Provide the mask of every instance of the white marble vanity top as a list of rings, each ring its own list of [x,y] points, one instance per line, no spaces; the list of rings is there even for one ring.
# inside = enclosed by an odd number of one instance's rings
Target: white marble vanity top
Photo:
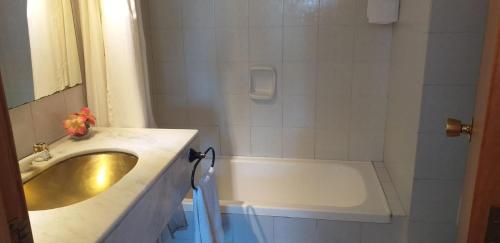
[[[139,157],[136,165],[127,175],[106,191],[94,197],[72,205],[55,209],[29,212],[33,235],[35,242],[94,242],[102,240],[113,228],[130,208],[147,190],[151,184],[155,181],[194,138],[197,134],[197,130],[145,129],[99,128],[94,128],[92,137],[86,140],[76,141],[68,138],[64,138],[50,145],[50,151],[53,157],[50,161],[37,163],[37,171],[43,170],[65,159],[76,155],[102,151],[118,151],[131,153]],[[36,173],[32,171],[21,174],[24,182]]]

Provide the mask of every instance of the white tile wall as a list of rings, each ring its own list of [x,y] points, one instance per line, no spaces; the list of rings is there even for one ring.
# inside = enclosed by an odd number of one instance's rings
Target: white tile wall
[[[52,95],[40,100],[35,101],[31,104],[32,116],[34,124],[35,136],[37,140],[44,141],[50,141],[54,138],[58,138],[65,135],[64,129],[62,129],[62,122],[68,114],[65,102],[64,95],[60,94],[56,95]]]
[[[278,62],[282,61],[283,31],[281,27],[250,27],[249,32],[249,60],[256,62],[266,62],[273,61]]]
[[[354,128],[353,131],[368,131],[370,130],[383,132],[385,127],[386,105],[387,97],[383,96],[370,96],[358,96],[352,97],[351,112],[351,127]]]
[[[486,16],[488,1],[483,0],[479,1],[467,0],[434,0],[432,3],[432,12],[429,29],[430,32],[450,32],[459,33],[461,32],[476,33],[480,35],[484,32],[484,24]]]
[[[447,117],[468,121],[471,119],[473,113],[475,100],[475,86],[473,85],[464,86],[460,85],[448,85],[444,86],[440,85],[425,85],[423,92],[420,125],[420,132],[443,134],[443,126],[445,125]]]
[[[314,127],[315,113],[315,101],[314,97],[310,96],[298,96],[286,96],[284,99],[284,127],[312,128]]]
[[[160,124],[171,126],[177,126],[188,125],[188,121],[187,96],[162,95],[154,95],[152,101],[153,99],[153,106],[154,110],[155,118]]]
[[[320,0],[320,25],[351,25],[355,24],[356,1],[348,0]]]
[[[249,33],[248,28],[238,27],[216,27],[216,43],[217,61],[244,61],[248,60],[249,48]]]
[[[249,20],[250,26],[257,26],[261,27],[266,26],[275,26],[279,27],[282,26],[283,20],[283,0],[249,0]]]
[[[315,157],[314,152],[314,143],[315,145],[314,137],[315,139],[314,129],[308,128],[283,128],[283,157],[288,158],[307,158],[311,159]]]
[[[402,217],[393,217],[392,220],[393,222],[390,224],[383,224],[361,223],[361,243],[398,243],[406,241],[406,226],[407,222],[406,218]]]
[[[464,137],[454,139],[450,139],[441,134],[420,134],[419,137],[415,169],[415,178],[420,179],[439,179],[458,180],[464,177],[465,168],[468,152],[468,138]]]
[[[83,86],[80,85],[66,90],[33,102],[28,103],[9,110],[9,112],[16,148],[18,158],[20,159],[25,157],[32,153],[32,147],[34,143],[39,142],[51,143],[65,135],[62,122],[70,112],[77,112],[86,105],[86,99],[83,92]]]
[[[165,30],[156,30],[152,31],[150,36],[152,48],[155,50],[152,55],[155,61],[176,61],[183,60],[184,57],[183,52],[183,34],[182,29],[178,28],[169,28]]]
[[[246,126],[225,126],[221,128],[221,153],[225,155],[237,155],[241,156],[250,155],[250,146],[251,138],[250,127]]]
[[[433,0],[429,0],[411,1],[404,0],[401,2],[400,9],[399,20],[397,25],[403,29],[410,31],[428,31],[429,27],[431,9]]]
[[[389,90],[389,102],[388,106],[385,139],[384,156],[385,164],[393,180],[402,202],[405,210],[409,212],[410,207],[414,172],[421,104],[427,53],[428,34],[422,30],[427,30],[431,10],[429,1],[416,1],[401,0],[400,20],[394,27],[392,43],[392,51]]]
[[[315,26],[317,23],[319,15],[319,0],[284,0],[284,26]]]
[[[251,118],[253,126],[264,126],[281,127],[283,123],[283,99],[281,95],[277,93],[277,97],[271,101],[251,101]],[[248,95],[245,95],[245,99],[248,100],[249,99]]]
[[[272,241],[274,234],[274,218],[266,216],[242,215],[231,215],[234,219],[233,236],[234,242],[250,243],[259,242],[268,242]]]
[[[350,98],[353,80],[353,65],[350,63],[321,62],[320,62],[319,61],[317,75],[318,79],[316,84],[317,90],[316,92],[318,96],[325,97],[334,96],[342,94],[346,97],[348,96]]]
[[[431,33],[429,37],[428,50],[428,58],[426,70],[426,75],[425,84],[475,84],[478,78],[482,52],[480,51],[482,47],[483,37],[475,33]]]
[[[278,127],[264,127],[252,126],[251,129],[251,155],[260,157],[264,156],[273,157],[280,157],[282,154],[282,138],[283,134],[282,132],[282,128]]]
[[[86,94],[84,85],[83,85],[75,87],[71,88],[70,88],[61,92],[64,97],[65,102],[66,106],[66,109],[68,113],[80,111],[83,106],[84,108],[87,104]]]
[[[246,95],[224,95],[224,100],[223,104],[225,105],[225,111],[222,115],[224,116],[225,124],[230,125],[246,125],[250,124],[250,104],[248,100]]]
[[[194,127],[194,128],[199,130],[199,134],[198,139],[200,140],[199,143],[200,147],[204,149],[209,147],[213,147],[216,151],[220,151],[220,132],[218,127],[216,126],[196,126],[198,127]]]
[[[462,0],[458,1],[438,0],[412,1],[402,0],[401,5],[400,21],[394,28],[389,107],[384,160],[405,208],[409,212],[410,220],[408,227],[408,242],[455,242],[457,215],[468,146],[467,139],[461,138],[454,139],[446,138],[444,132],[444,125],[448,117],[470,121],[473,114],[475,87],[479,69],[486,7],[488,1]]]
[[[349,128],[351,105],[351,95],[348,93],[336,93],[332,92],[329,96],[324,96],[318,95],[316,99],[316,128],[321,129],[334,129],[338,128],[347,130]]]
[[[283,57],[285,61],[306,61],[313,62],[316,60],[317,42],[317,26],[309,26],[305,27],[284,27],[284,55]]]
[[[227,94],[248,95],[248,88],[249,84],[248,83],[249,77],[248,62],[241,61],[243,62],[219,62],[219,80],[220,84],[219,85],[221,89],[222,93]]]
[[[151,28],[148,37],[152,47],[150,51],[154,65],[154,110],[161,127],[209,127],[218,129],[222,154],[256,155],[261,156],[336,159],[382,160],[389,74],[389,64],[392,34],[391,26],[375,26],[366,24],[365,14],[366,2],[362,0],[234,0],[197,0],[162,2],[155,0],[149,5],[149,20]],[[271,65],[278,71],[277,96],[272,101],[256,102],[248,98],[249,68],[254,65]],[[214,136],[203,141],[217,141],[216,133],[207,133],[200,136]],[[244,136],[237,139],[236,134]]]
[[[391,47],[392,33],[392,26],[384,25],[362,25],[355,30],[355,40],[354,57],[356,61],[376,61],[380,62],[389,61],[391,53],[390,51]]]
[[[154,68],[155,72],[153,75],[153,77],[156,82],[152,83],[153,87],[152,92],[154,94],[158,94],[173,95],[186,93],[187,85],[185,81],[184,63],[179,61],[169,61],[165,62],[159,62],[155,63],[156,67]]]
[[[393,217],[392,223],[383,224],[377,223],[366,223],[343,221],[335,221],[308,219],[276,217],[266,216],[258,216],[250,214],[223,214],[222,220],[224,231],[225,242],[232,243],[278,243],[282,242],[287,243],[394,243],[400,243],[404,242],[407,218],[403,217]],[[174,239],[170,239],[166,242],[173,243],[190,243],[194,242],[193,212],[186,212],[188,224],[187,229],[178,231],[174,235]]]
[[[333,25],[328,25],[326,26],[320,25],[318,31],[318,61],[327,61],[339,63],[348,63],[352,62],[353,58],[355,34],[353,27],[349,27]]]
[[[182,0],[182,22],[183,26],[190,27],[213,27],[215,19],[214,12],[215,11],[214,4],[214,0]]]
[[[158,0],[150,1],[151,11],[151,16],[150,21],[152,28],[156,29],[177,28],[181,27],[182,21],[182,0],[172,0],[168,1]]]
[[[318,220],[317,225],[316,242],[321,243],[329,243],[333,242],[338,243],[361,243],[361,224],[357,222],[327,221],[329,220]]]
[[[411,220],[416,222],[439,223],[444,223],[455,224],[457,221],[457,217],[460,195],[462,191],[462,180],[422,180],[416,179],[414,182],[412,205],[410,217]]]
[[[301,243],[309,241],[314,241],[315,235],[316,224],[316,220],[312,219],[285,218],[284,218],[276,217],[274,222],[275,230],[274,243]]]
[[[436,242],[443,243],[455,243],[456,241],[457,227],[453,224],[443,224],[437,223],[433,224],[416,222],[410,222],[408,230],[408,243]]]
[[[30,104],[26,104],[10,110],[9,112],[15,143],[18,158],[21,158],[32,153],[32,145],[36,143],[34,125],[32,117],[31,106]]]
[[[184,56],[186,60],[191,61],[215,61],[216,56],[215,55],[216,51],[215,32],[213,28],[186,28],[183,30],[184,36],[183,35],[184,45]],[[191,69],[188,64],[186,66],[186,71]]]
[[[344,128],[340,128],[336,129],[315,129],[315,158],[320,159],[326,159],[347,160],[349,155],[349,148],[350,144],[345,141],[349,141],[349,133],[348,129]]]
[[[285,62],[283,68],[283,92],[285,96],[293,95],[314,96],[316,92],[316,76],[317,78],[316,69],[316,63],[306,62],[297,61],[295,62]],[[248,79],[244,80],[247,81]]]
[[[349,135],[349,143],[350,141],[349,149],[349,159],[357,161],[367,161],[371,159],[377,161],[381,161],[383,158],[384,132],[382,131],[365,130],[361,129],[360,130],[352,129]]]
[[[221,27],[244,27],[248,26],[249,22],[249,0],[215,0],[215,20],[216,26]]]

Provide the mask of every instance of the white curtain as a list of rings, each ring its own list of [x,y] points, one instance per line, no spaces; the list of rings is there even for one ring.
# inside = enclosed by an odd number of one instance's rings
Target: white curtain
[[[147,65],[145,56],[144,41],[142,26],[138,19],[137,11],[141,8],[132,0],[79,0],[79,8],[84,49],[87,97],[89,107],[95,113],[99,126],[124,127],[155,127],[151,109],[150,101],[148,76],[145,68]]]
[[[27,15],[34,84],[34,92],[35,100],[50,95],[67,87],[71,87],[82,82],[79,58],[76,37],[71,1],[61,0],[27,0]]]

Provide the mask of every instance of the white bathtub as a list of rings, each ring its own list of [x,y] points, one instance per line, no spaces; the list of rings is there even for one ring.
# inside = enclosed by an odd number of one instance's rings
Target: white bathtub
[[[217,175],[217,182],[222,213],[247,214],[271,216],[366,222],[385,223],[390,222],[391,212],[372,163],[368,162],[350,162],[328,160],[284,159],[245,157],[222,157],[217,159],[215,166]],[[186,211],[192,211],[192,201],[189,197],[184,200],[183,205]],[[199,168],[196,174],[202,174],[203,169]],[[204,161],[204,166],[210,165],[210,161]]]

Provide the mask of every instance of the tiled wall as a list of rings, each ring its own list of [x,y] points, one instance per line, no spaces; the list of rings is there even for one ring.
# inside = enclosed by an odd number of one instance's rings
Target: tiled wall
[[[404,242],[406,222],[403,217],[393,217],[393,222],[388,224],[322,220],[278,217],[235,214],[222,214],[225,243],[333,243],[400,243]],[[190,243],[194,242],[194,224],[192,212],[187,212],[188,228],[175,233],[175,239],[170,239],[167,243]]]
[[[422,104],[420,120],[410,216],[409,235],[409,243],[426,242],[456,242],[457,216],[463,185],[463,180],[468,150],[468,141],[467,137],[455,138],[446,138],[444,131],[444,125],[448,117],[459,119],[465,122],[471,122],[474,108],[476,83],[479,76],[484,30],[488,0],[466,0],[462,1],[446,0],[433,0],[428,37],[427,58],[423,88]]]
[[[413,1],[409,0],[401,0],[400,20],[394,25],[392,45],[392,56],[390,76],[388,113],[385,138],[386,142],[384,150],[384,161],[396,186],[404,207],[407,212],[409,211],[411,198],[418,134],[424,76],[427,54],[428,30],[432,0]]]
[[[153,89],[155,116],[160,126],[169,128],[184,127],[199,128],[202,146],[213,145],[224,155],[243,155],[302,158],[365,160],[382,161],[383,153],[392,29],[391,25],[368,25],[366,19],[366,0],[151,0],[149,8],[149,27],[150,55],[153,65]],[[278,70],[278,88],[276,98],[269,102],[254,102],[248,97],[249,67],[257,64],[270,65]]]
[[[446,118],[451,117],[468,122],[472,119],[474,105],[475,85],[479,72],[487,0],[466,0],[462,1],[446,0],[436,0],[414,1],[402,0],[401,5],[401,22],[395,25],[394,29],[389,106],[384,160],[410,218],[408,236],[408,243],[433,242],[455,242],[457,217],[468,146],[467,138],[446,138],[444,129]]]
[[[18,158],[20,159],[32,153],[32,147],[35,142],[43,142],[50,143],[64,136],[65,132],[63,127],[62,122],[69,113],[79,111],[82,107],[86,105],[86,100],[83,91],[83,84],[55,94],[17,107],[9,110],[9,111]]]

